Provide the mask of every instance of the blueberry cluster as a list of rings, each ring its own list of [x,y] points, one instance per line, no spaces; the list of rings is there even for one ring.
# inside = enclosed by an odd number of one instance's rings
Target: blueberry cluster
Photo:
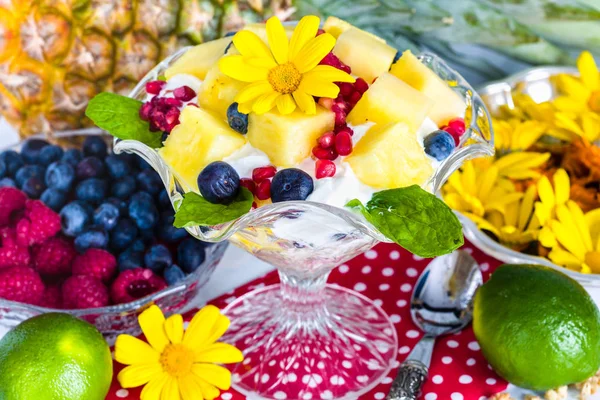
[[[186,231],[173,226],[174,212],[159,175],[143,160],[136,155],[110,153],[106,142],[100,136],[90,136],[84,141],[82,149],[64,149],[40,139],[33,139],[24,143],[20,153],[11,150],[0,153],[0,187],[9,186],[20,188],[29,198],[41,200],[60,215],[63,234],[73,238],[77,251],[82,253],[91,248],[107,249],[117,257],[120,271],[141,267],[148,268],[163,275],[168,284],[173,284],[198,268],[204,260],[206,244],[190,237]]]

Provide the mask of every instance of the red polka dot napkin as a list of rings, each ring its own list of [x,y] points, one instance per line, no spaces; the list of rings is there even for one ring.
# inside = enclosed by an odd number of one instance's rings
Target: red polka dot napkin
[[[420,338],[422,334],[412,322],[409,310],[409,304],[413,286],[422,271],[430,261],[414,256],[395,245],[389,244],[381,244],[336,269],[331,273],[329,282],[353,289],[372,299],[386,311],[396,326],[399,340],[398,364],[403,361]],[[488,365],[481,352],[470,327],[459,333],[441,338],[436,343],[428,381],[424,386],[422,400],[481,400],[506,389],[507,383],[495,374]],[[216,306],[222,308],[239,296],[255,288],[278,283],[278,278],[275,271],[213,301]],[[106,400],[139,399],[140,389],[121,389],[116,379],[116,375],[122,366],[115,361],[115,379]],[[496,260],[473,248],[467,243],[463,249],[471,253],[479,263],[485,280],[500,263]],[[395,367],[388,377],[363,399],[385,399],[396,371]],[[233,400],[244,399],[242,395],[231,390],[221,394],[222,400]],[[193,313],[186,315],[186,320],[190,319]]]

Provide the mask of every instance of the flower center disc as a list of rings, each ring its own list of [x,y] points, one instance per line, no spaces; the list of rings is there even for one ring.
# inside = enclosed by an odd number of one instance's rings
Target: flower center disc
[[[180,377],[190,373],[193,365],[193,356],[192,352],[181,344],[170,344],[166,346],[160,358],[160,362],[163,367],[163,370],[174,377]]]
[[[272,87],[275,91],[284,94],[289,94],[294,92],[298,87],[301,81],[302,77],[301,73],[298,70],[293,64],[288,62],[284,64],[276,66],[269,71],[268,80]]]
[[[594,91],[590,96],[589,100],[588,101],[588,105],[591,110],[595,112],[600,112],[600,91]]]

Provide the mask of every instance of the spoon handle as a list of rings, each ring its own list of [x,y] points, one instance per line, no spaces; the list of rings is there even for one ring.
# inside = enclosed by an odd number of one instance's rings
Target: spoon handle
[[[400,365],[398,373],[386,398],[388,400],[416,400],[420,394],[422,386],[426,379],[427,379],[428,369],[424,364],[416,360],[408,360]]]

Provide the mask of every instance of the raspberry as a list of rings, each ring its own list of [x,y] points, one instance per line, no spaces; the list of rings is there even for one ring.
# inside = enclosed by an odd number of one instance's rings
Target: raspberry
[[[54,237],[47,240],[43,243],[32,248],[32,265],[40,274],[47,275],[56,275],[69,274],[71,271],[71,267],[73,260],[77,254],[71,241],[61,237]]]
[[[40,304],[45,289],[42,280],[36,271],[29,267],[19,266],[2,269],[0,271],[0,298],[36,305]]]
[[[64,307],[68,309],[79,309],[103,307],[109,305],[109,293],[107,288],[101,281],[90,276],[72,276],[64,282],[62,289],[62,295]]]
[[[115,257],[110,253],[104,250],[95,248],[92,248],[87,250],[84,254],[75,257],[72,267],[73,275],[84,275],[93,277],[104,282],[108,282],[113,276],[117,268],[117,262]]]
[[[315,174],[317,179],[320,179],[334,176],[336,172],[336,165],[332,161],[326,160],[317,160],[315,166]]]
[[[13,214],[23,209],[25,205],[27,199],[26,195],[22,192],[14,188],[10,187],[2,187],[0,190],[0,226],[8,225],[11,221]]]
[[[114,303],[117,304],[130,302],[166,288],[166,282],[160,277],[155,275],[150,269],[136,268],[134,269],[126,270],[120,273],[111,286],[111,296]]]
[[[52,285],[47,285],[42,298],[40,305],[47,308],[58,309],[63,309],[62,291],[62,287],[58,284],[54,284]]]
[[[460,141],[461,136],[464,134],[466,129],[464,120],[461,118],[454,118],[447,123],[449,124],[441,129],[447,132],[452,136],[454,140],[456,145],[458,145]]]
[[[0,268],[14,267],[25,266],[29,266],[31,258],[30,257],[29,249],[18,245],[16,241],[16,233],[14,228],[5,227],[0,229]]]
[[[38,200],[27,200],[23,217],[16,223],[17,241],[18,244],[25,247],[29,247],[35,244],[39,244],[52,237],[58,233],[61,229],[61,221],[59,215]]]
[[[256,191],[256,197],[260,200],[266,200],[270,198],[271,196],[270,189],[271,191],[271,181],[267,179],[268,180],[264,180],[258,184]]]

